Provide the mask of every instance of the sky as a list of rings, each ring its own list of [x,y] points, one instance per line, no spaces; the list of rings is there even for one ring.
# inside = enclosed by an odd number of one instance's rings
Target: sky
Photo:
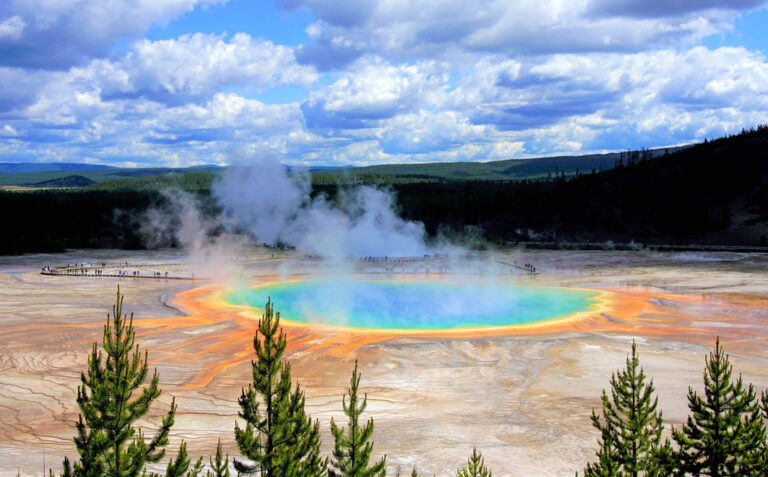
[[[244,163],[266,154],[292,165],[333,166],[414,162],[479,161],[600,152],[679,145],[720,136],[768,122],[768,0],[57,0],[3,0],[0,4],[0,162],[79,162],[135,167]]]

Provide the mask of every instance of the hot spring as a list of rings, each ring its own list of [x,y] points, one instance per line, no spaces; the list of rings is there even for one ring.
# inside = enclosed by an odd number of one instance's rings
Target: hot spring
[[[405,330],[434,330],[522,325],[555,319],[590,309],[597,301],[598,292],[575,289],[538,286],[521,286],[510,282],[496,281],[394,281],[349,279],[345,280],[314,280],[271,283],[230,293],[225,297],[231,304],[262,308],[269,297],[283,319],[297,322],[370,329]]]

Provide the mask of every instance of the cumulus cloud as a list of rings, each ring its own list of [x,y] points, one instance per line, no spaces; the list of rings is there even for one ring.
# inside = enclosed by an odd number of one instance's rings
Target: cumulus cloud
[[[402,61],[414,58],[431,58],[454,59],[462,52],[497,53],[520,55],[536,55],[558,53],[618,52],[635,52],[670,44],[696,40],[719,30],[738,13],[765,4],[765,0],[737,0],[724,6],[714,1],[646,1],[611,2],[602,0],[565,2],[558,0],[544,0],[536,2],[511,2],[503,0],[418,0],[362,2],[347,0],[329,3],[316,0],[292,0],[281,3],[285,9],[309,8],[318,19],[306,29],[311,41],[299,51],[299,58],[322,69],[343,67],[365,55],[377,55],[393,61]]]
[[[219,164],[230,160],[237,149],[282,151],[286,144],[293,142],[301,143],[302,118],[298,103],[268,104],[233,93],[216,93],[206,102],[169,105],[145,99],[104,99],[100,96],[98,83],[94,82],[87,69],[78,69],[65,73],[55,73],[56,77],[44,86],[32,104],[8,117],[7,124],[19,133],[20,144],[6,148],[3,153],[16,157],[36,150],[38,158],[51,160],[55,157],[99,157],[108,162],[154,163],[158,165],[183,166],[205,163]]]
[[[48,109],[51,114],[61,116],[61,111],[83,104],[126,100],[146,100],[177,106],[206,101],[215,96],[224,88],[232,88],[244,91],[260,91],[287,84],[308,87],[317,80],[318,74],[312,66],[298,65],[292,49],[240,33],[227,40],[221,35],[193,34],[170,40],[156,41],[141,40],[134,45],[134,49],[122,58],[110,60],[97,58],[87,64],[64,71],[43,71],[25,68],[0,66],[0,113],[16,110],[38,102],[30,112],[36,114]],[[147,102],[135,101],[135,108],[146,108]]]
[[[49,69],[64,69],[86,62],[91,58],[107,56],[114,44],[124,38],[135,38],[142,34],[152,25],[161,24],[201,4],[221,2],[218,0],[78,0],[65,2],[42,0],[6,0],[0,3],[0,65]]]
[[[343,165],[393,162],[497,159],[559,153],[589,152],[630,147],[671,145],[713,136],[765,121],[764,111],[768,108],[768,64],[764,56],[739,48],[710,49],[697,47],[685,51],[663,50],[628,55],[612,53],[573,54],[504,60],[496,56],[483,57],[455,79],[447,79],[433,63],[395,66],[383,63],[369,64],[355,72],[343,75],[329,86],[315,90],[305,103],[268,104],[231,92],[214,94],[205,101],[171,105],[144,98],[105,99],[94,68],[79,68],[59,74],[42,89],[37,100],[5,123],[21,134],[14,139],[49,153],[55,143],[66,144],[70,153],[89,149],[89,155],[126,156],[167,164],[229,162],[233,155],[268,150],[294,163]],[[323,115],[311,117],[310,105]]]
[[[513,68],[514,75],[507,74],[510,68],[487,62],[479,62],[466,81],[450,93],[449,102],[469,115],[474,124],[492,125],[501,130],[518,131],[533,130],[554,125],[572,118],[584,123],[588,118],[592,128],[603,129],[617,122],[637,125],[648,120],[661,111],[677,110],[680,123],[697,122],[695,115],[688,117],[682,113],[735,108],[751,118],[748,113],[765,107],[765,83],[768,66],[763,56],[740,48],[721,48],[713,51],[701,46],[682,52],[664,50],[632,54],[598,53],[583,55],[555,55],[543,60],[534,59]]]
[[[627,0],[620,2],[609,0],[592,0],[590,7],[590,11],[603,15],[627,15],[635,17],[660,17],[675,16],[709,10],[746,10],[765,5],[766,0],[730,0],[726,2],[719,0],[678,0],[674,1],[664,0]]]
[[[1,21],[0,22],[0,40],[18,40],[21,36],[26,25],[26,24],[22,18],[18,16],[12,16]]]
[[[5,124],[1,130],[0,128],[0,137],[4,137],[9,138],[16,137],[20,135],[18,131],[12,126],[8,124]]]
[[[44,73],[32,73],[20,68],[10,68],[0,66],[0,114],[16,110],[27,106],[37,99],[40,89],[50,80],[51,75]]]
[[[386,122],[377,133],[383,152],[390,154],[425,154],[457,148],[464,144],[480,141],[487,137],[488,132],[484,127],[471,124],[469,120],[456,111],[443,111],[434,113],[423,110],[419,112],[399,115]]]
[[[376,126],[378,120],[390,118],[398,114],[418,109],[421,105],[434,103],[441,94],[443,78],[430,73],[423,65],[405,65],[395,66],[383,63],[373,63],[341,76],[338,80],[328,87],[312,93],[307,101],[301,105],[308,127],[312,129],[356,129]]]
[[[103,58],[117,39],[139,35],[149,26],[199,6],[200,0],[139,3],[135,12],[124,13],[125,1],[61,3],[9,1],[0,6],[0,156],[52,160],[85,158],[114,163],[181,165],[230,162],[233,157],[268,151],[293,164],[341,165],[398,162],[499,159],[680,144],[766,122],[768,65],[764,55],[741,48],[708,49],[691,42],[723,27],[745,10],[763,3],[753,0],[735,0],[724,10],[711,1],[647,2],[606,2],[597,0],[526,2],[474,1],[326,2],[311,0],[283,0],[285,9],[311,8],[315,20],[307,27],[308,43],[294,48],[241,33],[219,35],[196,33],[165,40],[133,39]],[[112,16],[135,20],[133,26],[95,25],[109,2]],[[34,56],[43,39],[51,44],[52,64]],[[96,9],[93,17],[84,18],[72,5]],[[21,67],[13,55],[22,55],[31,67]],[[60,45],[50,40],[59,34],[67,40]]]
[[[119,62],[104,61],[96,63],[95,68],[103,79],[104,89],[103,94],[108,97],[128,97],[145,96],[163,101],[177,101],[181,98],[208,96],[227,85],[243,86],[247,88],[263,89],[284,84],[310,85],[318,78],[314,68],[297,64],[292,49],[269,41],[255,39],[244,33],[237,33],[227,42],[222,35],[209,35],[197,33],[169,40],[155,41],[142,40],[135,45],[133,51]]]
[[[297,104],[288,104],[268,105],[256,100],[245,98],[233,93],[217,93],[211,100],[204,104],[189,104],[172,108],[163,108],[157,114],[147,118],[140,122],[145,131],[143,142],[159,144],[179,144],[184,146],[191,142],[211,142],[218,141],[233,142],[256,141],[261,137],[275,138],[301,127],[301,115]]]

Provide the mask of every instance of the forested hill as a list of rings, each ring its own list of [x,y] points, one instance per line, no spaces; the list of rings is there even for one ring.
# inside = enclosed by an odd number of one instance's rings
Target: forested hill
[[[504,180],[545,179],[562,173],[570,177],[582,172],[608,170],[629,154],[639,154],[645,157],[654,157],[680,148],[673,148],[574,156],[562,156],[480,162],[420,163],[396,164],[356,167],[318,167],[309,169],[314,183],[319,185],[380,184],[477,180]],[[224,168],[216,166],[195,166],[187,168],[121,168],[65,163],[0,163],[0,186],[42,187],[41,183],[54,183],[59,179],[72,175],[72,170],[96,184],[90,190],[148,190],[163,184],[190,188],[197,190],[210,184]],[[187,174],[199,174],[195,179],[183,178]],[[285,166],[290,173],[293,169],[289,166]]]
[[[561,173],[568,177],[594,170],[600,171],[612,168],[620,161],[631,155],[648,158],[656,157],[681,148],[671,148],[584,155],[578,156],[563,156],[541,157],[529,159],[513,159],[483,162],[460,162],[392,164],[336,169],[313,171],[313,182],[318,183],[326,183],[325,178],[338,178],[342,175],[365,178],[372,177],[393,178],[395,183],[410,183],[422,181],[441,182],[479,180],[506,180],[545,179]]]
[[[632,240],[646,244],[768,245],[768,127],[762,126],[740,134],[711,141],[655,157],[651,154],[639,152],[621,154],[614,168],[601,171],[581,171],[570,178],[563,172],[549,179],[461,181],[413,177],[395,180],[388,186],[395,192],[400,213],[406,218],[423,221],[431,235],[444,232],[460,235],[470,231],[496,243],[511,244],[520,241],[589,242],[600,241],[628,242]],[[193,191],[200,197],[207,213],[216,213],[216,206],[210,195],[211,173],[196,173],[138,178],[93,185],[80,189],[15,192],[0,192],[0,210],[4,223],[4,233],[0,235],[0,254],[59,250],[84,247],[141,248],[148,243],[141,220],[148,207],[163,206],[165,199],[159,189],[177,186]],[[315,183],[312,194],[327,194],[332,201],[341,186],[337,183]],[[391,176],[377,172],[379,183]],[[176,245],[172,238],[162,245]]]
[[[397,186],[402,212],[408,217],[424,221],[430,231],[436,232],[440,227],[479,226],[486,236],[506,240],[551,240],[574,241],[599,240],[688,243],[768,245],[768,127],[762,126],[741,134],[707,142],[669,154],[649,159],[633,155],[613,169],[597,173],[582,174],[569,180],[562,177],[552,181],[524,181],[516,183],[472,182],[448,184],[414,184]]]

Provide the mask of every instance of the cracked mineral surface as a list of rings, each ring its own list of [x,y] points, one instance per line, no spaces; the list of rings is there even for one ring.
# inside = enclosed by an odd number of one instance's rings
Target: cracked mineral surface
[[[293,376],[306,392],[308,413],[320,421],[324,452],[333,446],[328,421],[342,419],[341,403],[355,359],[359,359],[362,373],[361,390],[368,394],[367,416],[375,418],[374,455],[386,454],[389,473],[408,472],[415,465],[423,475],[450,475],[478,447],[496,476],[572,475],[594,458],[597,436],[588,419],[613,371],[622,367],[633,340],[637,341],[642,366],[654,382],[667,426],[679,424],[688,414],[686,396],[689,386],[700,390],[705,357],[719,335],[736,371],[762,391],[768,384],[768,257],[759,254],[541,251],[501,251],[491,255],[497,273],[505,273],[523,282],[601,291],[601,305],[575,317],[534,326],[440,332],[377,332],[286,323]],[[0,475],[32,475],[48,467],[60,472],[63,456],[76,457],[72,440],[78,411],[74,396],[92,344],[99,341],[118,286],[125,295],[125,312],[134,313],[138,344],[149,352],[150,366],[158,370],[163,393],[142,426],[152,430],[175,396],[179,408],[168,451],[172,456],[183,438],[192,457],[213,455],[219,437],[231,456],[237,455],[233,432],[240,390],[249,383],[253,336],[260,311],[227,304],[221,297],[234,280],[253,282],[323,274],[322,265],[297,254],[258,249],[247,256],[230,257],[221,264],[203,262],[172,252],[78,251],[66,254],[0,257],[0,457]],[[106,269],[198,277],[198,281],[41,275],[40,267],[68,264],[106,264]],[[351,273],[400,278],[436,279],[453,271],[452,264],[351,264]],[[533,263],[541,274],[531,276],[510,265]]]

